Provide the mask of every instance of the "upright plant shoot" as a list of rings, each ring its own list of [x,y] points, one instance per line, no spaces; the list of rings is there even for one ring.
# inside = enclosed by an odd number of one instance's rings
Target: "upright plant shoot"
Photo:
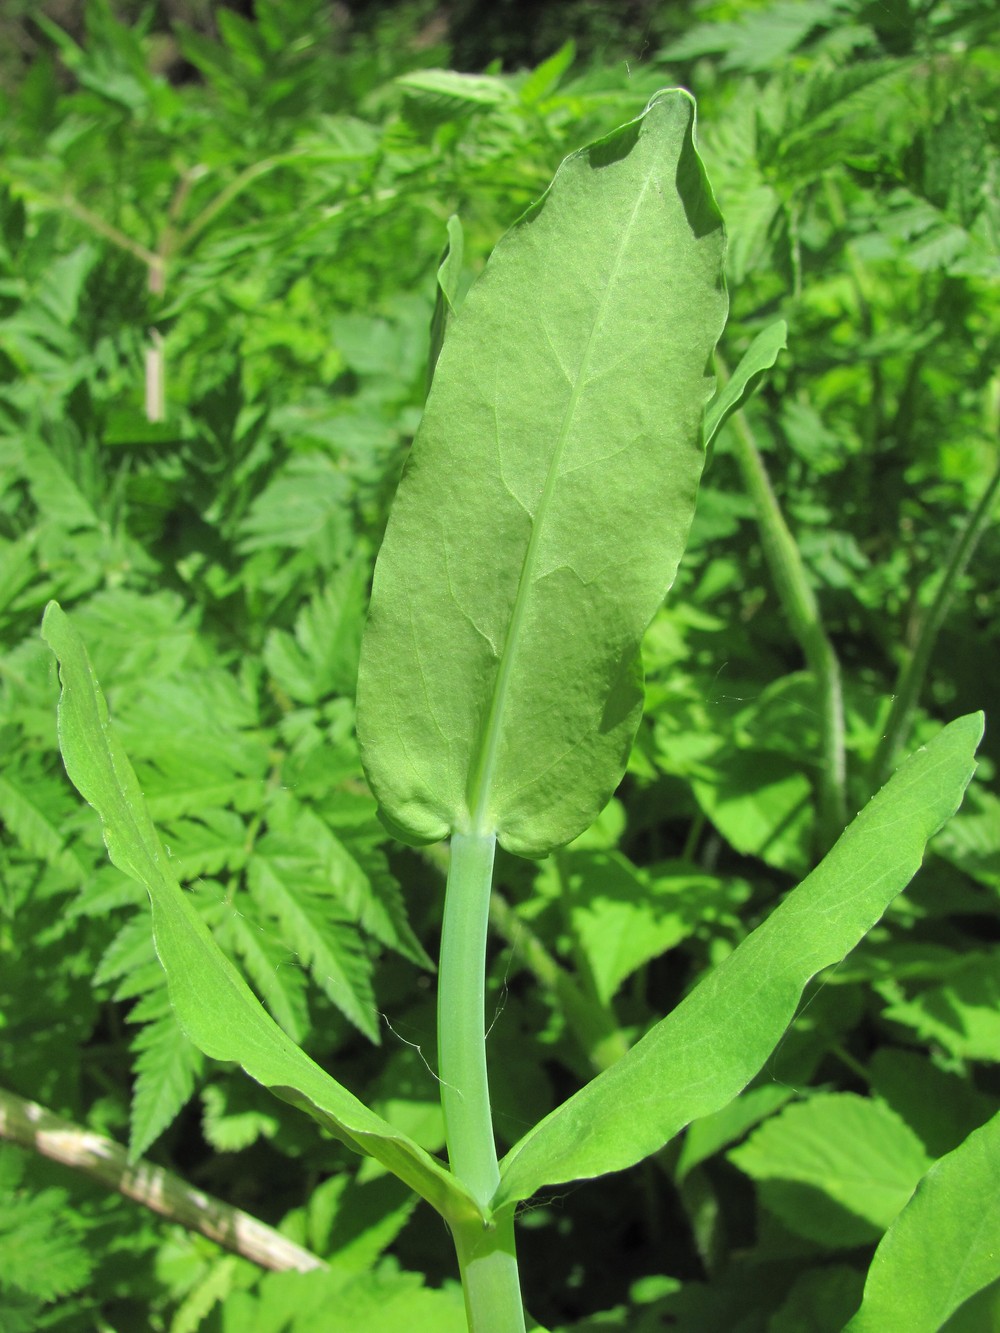
[[[504,237],[450,328],[440,355],[422,424],[401,481],[378,561],[358,676],[358,731],[366,769],[386,824],[407,842],[453,840],[440,963],[439,1059],[450,1166],[485,1210],[499,1184],[486,1074],[483,1023],[483,982],[487,915],[495,843],[521,855],[542,856],[586,829],[621,779],[643,706],[640,641],[676,572],[694,510],[704,455],[702,421],[713,386],[707,369],[726,318],[723,225],[694,143],[695,107],[689,93],[674,90],[658,95],[640,118],[564,161],[545,196]],[[457,1236],[471,1326],[486,1327],[482,1310],[519,1309],[510,1214],[486,1237]],[[514,1315],[494,1328],[520,1327]]]

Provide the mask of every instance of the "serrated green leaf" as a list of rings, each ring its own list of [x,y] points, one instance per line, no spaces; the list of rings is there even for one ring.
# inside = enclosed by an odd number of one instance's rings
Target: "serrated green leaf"
[[[335,573],[300,612],[296,620],[294,638],[283,631],[271,631],[265,644],[264,662],[279,686],[298,702],[312,704],[334,694],[353,695],[356,678],[368,571],[359,561]]]
[[[22,1175],[18,1150],[6,1144],[0,1144],[0,1286],[51,1301],[84,1287],[91,1274],[93,1263],[74,1223],[67,1191],[53,1187],[33,1194],[18,1186]]]
[[[210,1265],[207,1272],[186,1296],[177,1309],[171,1322],[170,1333],[197,1333],[212,1310],[218,1305],[222,1304],[231,1292],[238,1277],[238,1262],[235,1256],[228,1255],[217,1259]]]
[[[157,960],[150,930],[150,924],[144,913],[138,913],[124,923],[105,950],[92,977],[92,984],[97,987],[130,975],[141,969],[146,969]]]
[[[71,325],[77,312],[78,305],[88,274],[97,260],[98,252],[94,245],[79,245],[72,251],[57,258],[46,271],[37,291],[37,301],[63,326]]]
[[[239,815],[230,810],[216,809],[202,809],[197,819],[175,820],[169,826],[167,848],[176,877],[185,881],[219,874],[224,870],[239,871],[248,860],[249,850],[246,825]]]
[[[672,865],[661,863],[654,874],[639,870],[622,853],[579,850],[575,846],[559,856],[559,887],[562,910],[567,914],[582,955],[588,965],[598,1000],[607,1005],[625,979],[643,964],[673,948],[703,922],[713,903],[731,899],[732,884],[726,886],[717,878],[680,863]]]
[[[202,1127],[206,1139],[217,1152],[238,1152],[252,1145],[262,1137],[270,1139],[278,1132],[280,1124],[276,1110],[269,1110],[261,1103],[261,1091],[245,1080],[238,1083],[212,1084],[202,1089],[201,1096],[203,1107]],[[275,1107],[273,1100],[268,1099],[270,1107]]]
[[[310,455],[293,458],[255,499],[247,516],[241,524],[239,549],[245,553],[271,548],[285,550],[316,546],[331,563],[341,563],[350,552],[352,537],[349,528],[349,483],[342,469],[324,455]]]
[[[373,1182],[362,1183],[355,1177],[339,1174],[326,1180],[313,1190],[306,1205],[283,1219],[282,1232],[320,1256],[334,1256],[337,1270],[343,1273],[369,1273],[375,1269],[380,1258],[405,1226],[417,1202],[416,1197],[386,1173]]]
[[[955,720],[905,762],[890,781],[856,818],[823,861],[738,948],[625,1056],[533,1128],[503,1160],[496,1207],[528,1197],[541,1187],[624,1169],[657,1150],[690,1121],[725,1106],[759,1070],[793,1017],[805,984],[819,971],[841,960],[869,930],[919,867],[927,840],[956,809],[974,769],[973,755],[984,730],[981,713]]]
[[[85,633],[98,644],[98,665],[105,665],[117,680],[142,680],[144,694],[148,694],[154,683],[179,673],[197,652],[197,610],[186,607],[178,594],[164,590],[146,596],[121,587],[95,593],[76,613]]]
[[[371,965],[352,922],[348,919],[328,885],[316,875],[316,860],[302,854],[302,849],[284,844],[270,835],[261,841],[247,871],[248,886],[262,909],[276,920],[286,941],[295,952],[299,964],[308,968],[313,978],[334,1003],[376,1045],[380,1039],[376,1007],[371,986]]]
[[[884,1012],[885,1018],[913,1029],[924,1042],[932,1043],[963,1060],[980,1060],[1000,1063],[1000,949],[987,954],[974,956],[951,972],[941,985],[929,987],[910,998],[889,1005]]]
[[[350,898],[345,898],[345,903],[353,906],[362,928],[380,942],[409,959],[419,967],[433,972],[435,964],[414,933],[408,917],[402,887],[390,870],[388,859],[382,849],[374,847],[367,850],[348,846],[347,850],[364,875],[364,891],[353,904]]]
[[[386,946],[401,953],[419,966],[433,970],[433,964],[409,926],[399,884],[390,872],[385,854],[381,849],[341,838],[320,813],[289,799],[272,805],[270,827],[287,838],[289,852],[299,860],[302,869],[335,897],[339,908],[364,931]],[[336,801],[324,806],[323,815],[340,803]],[[385,832],[372,820],[382,840]],[[371,836],[370,828],[363,831]]]
[[[309,1026],[306,992],[306,975],[297,964],[289,947],[251,917],[251,909],[248,903],[238,912],[230,912],[215,931],[220,944],[241,960],[251,981],[271,1014],[292,1040],[299,1044],[303,1042]]]
[[[790,1105],[756,1129],[747,1141],[729,1153],[728,1158],[757,1182],[772,1182],[785,1188],[764,1195],[765,1201],[793,1231],[823,1244],[848,1246],[874,1239],[887,1227],[907,1202],[930,1161],[919,1139],[900,1117],[883,1103],[850,1093],[820,1094]]]
[[[656,97],[642,117],[565,161],[545,196],[502,240],[449,330],[421,426],[394,504],[376,569],[358,679],[358,731],[366,771],[388,825],[410,841],[431,842],[453,832],[496,833],[502,846],[524,855],[543,854],[579,834],[594,818],[622,776],[643,705],[638,656],[642,635],[674,577],[692,515],[702,463],[701,420],[710,385],[704,371],[725,319],[722,224],[694,146],[694,103],[689,94],[674,89]]]
[[[121,907],[145,909],[148,899],[141,887],[134,880],[118,871],[109,862],[103,861],[88,877],[87,882],[65,909],[67,916],[71,919],[78,917],[96,917],[104,919]]]
[[[775,61],[790,54],[818,24],[832,21],[834,10],[831,0],[776,0],[759,11],[754,10],[731,22],[716,21],[698,24],[666,47],[661,57],[670,60],[682,60],[714,52],[724,53],[723,68],[731,70],[763,71],[772,66]]]
[[[132,1051],[137,1052],[130,1118],[129,1159],[136,1162],[170,1125],[191,1098],[196,1082],[204,1066],[203,1056],[182,1030],[164,994],[156,997],[156,1006],[161,1012],[154,1019],[137,1005],[130,1015],[130,1021],[143,1021],[144,1025],[132,1043]]]
[[[23,590],[37,579],[38,573],[36,558],[37,532],[30,532],[16,541],[0,540],[0,613],[5,612]],[[0,480],[0,496],[7,489]],[[0,457],[0,469],[6,466],[6,461]]]
[[[60,744],[70,778],[101,816],[108,850],[115,864],[147,887],[153,907],[153,928],[157,952],[167,974],[172,1004],[188,1036],[209,1058],[240,1063],[250,1076],[307,1112],[357,1151],[373,1155],[446,1216],[472,1218],[482,1216],[474,1200],[437,1161],[375,1114],[310,1060],[271,1019],[221,950],[178,885],[146,810],[137,780],[111,724],[107,708],[80,637],[56,603],[49,604],[43,623],[43,635],[59,660],[63,687],[59,715]]]
[[[91,502],[54,452],[39,439],[33,439],[25,452],[23,464],[33,498],[41,514],[50,522],[70,530],[98,527],[99,520]]]
[[[912,1199],[893,1222],[876,1251],[868,1276],[861,1308],[847,1326],[844,1333],[935,1333],[964,1302],[1000,1278],[1000,1118],[999,1114],[971,1134],[957,1149],[937,1161],[920,1183]]]
[[[704,154],[725,216],[729,243],[727,254],[727,272],[731,282],[742,283],[758,266],[772,265],[772,230],[783,201],[773,182],[763,171],[758,156],[759,113],[756,83],[747,81],[738,92],[730,114],[711,121],[704,135]]]
[[[527,75],[519,90],[520,99],[526,105],[536,104],[553,94],[566,73],[572,66],[576,57],[576,44],[571,37],[551,56]]]
[[[10,765],[0,779],[0,819],[29,853],[58,867],[69,883],[75,886],[83,883],[87,876],[87,869],[74,849],[67,846],[64,832],[67,810],[64,785],[53,777],[37,772],[30,775]]]
[[[443,100],[459,106],[476,107],[488,107],[506,104],[515,100],[515,92],[509,83],[500,77],[489,75],[478,75],[442,69],[424,69],[398,77],[395,83],[411,95],[418,95],[432,102]]]

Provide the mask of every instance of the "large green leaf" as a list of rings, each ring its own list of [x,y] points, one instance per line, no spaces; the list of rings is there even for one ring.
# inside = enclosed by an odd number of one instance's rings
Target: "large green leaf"
[[[496,1206],[529,1197],[539,1188],[626,1168],[656,1151],[689,1122],[724,1107],[759,1070],[792,1019],[807,981],[822,969],[840,961],[868,931],[919,867],[926,842],[955,810],[974,769],[973,756],[984,726],[981,713],[955,720],[907,761],[861,812],[821,863],[740,946],[626,1055],[528,1132],[503,1160]]]
[[[643,704],[638,644],[675,574],[691,520],[703,461],[702,415],[712,384],[705,371],[726,317],[723,226],[694,144],[695,105],[689,94],[675,89],[655,98],[643,116],[564,161],[547,193],[503,239],[448,330],[419,433],[402,479],[377,565],[358,679],[358,728],[365,767],[387,823],[408,841],[435,841],[454,831],[496,835],[507,850],[540,855],[576,836],[592,821],[621,778]]]
[[[912,1199],[894,1221],[876,1251],[869,1273],[860,1310],[847,1326],[845,1333],[935,1333],[964,1302],[1000,1278],[1000,1118],[998,1114],[932,1167],[920,1183]]]
[[[154,938],[158,955],[167,975],[172,1004],[189,1039],[210,1058],[239,1063],[252,1078],[303,1109],[350,1146],[379,1160],[448,1218],[478,1214],[477,1205],[445,1168],[405,1135],[380,1118],[315,1064],[277,1025],[218,946],[179,885],[146,808],[136,776],[112,726],[105,701],[79,634],[56,603],[49,603],[43,622],[43,636],[59,660],[63,688],[59,708],[59,741],[68,774],[80,792],[101,816],[108,852],[115,865],[144,885],[152,901]]]

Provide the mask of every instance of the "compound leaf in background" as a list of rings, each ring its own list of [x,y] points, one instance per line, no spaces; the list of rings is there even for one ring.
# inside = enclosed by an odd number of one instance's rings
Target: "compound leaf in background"
[[[467,1326],[461,1292],[454,1287],[442,1289],[425,1287],[419,1275],[396,1271],[389,1266],[360,1274],[338,1269],[332,1272],[294,1273],[268,1273],[250,1290],[236,1290],[220,1311],[221,1333],[240,1333],[251,1328],[266,1333],[310,1333],[320,1327],[327,1333],[351,1333],[364,1328],[378,1329],[380,1333],[465,1333]]]
[[[176,1118],[191,1096],[204,1064],[202,1053],[191,1042],[170,1010],[163,986],[142,998],[129,1015],[129,1022],[143,1021],[143,1025],[130,1045],[137,1056],[130,1119],[129,1159],[136,1162]]]
[[[996,1115],[953,1151],[937,1161],[921,1181],[912,1199],[895,1219],[877,1249],[869,1271],[861,1308],[847,1326],[844,1333],[936,1333],[962,1304],[1000,1278],[1000,1115]]]
[[[311,1115],[350,1146],[379,1160],[446,1216],[475,1216],[479,1209],[460,1184],[424,1150],[370,1110],[313,1062],[273,1021],[219,947],[180,886],[149,817],[136,776],[109,719],[107,707],[82,641],[62,609],[54,602],[47,607],[41,632],[59,661],[62,684],[58,726],[60,746],[70,779],[101,817],[108,854],[117,867],[144,885],[152,903],[155,947],[168,979],[171,1003],[188,1038],[211,1059],[239,1063],[250,1076]]]
[[[726,318],[723,226],[694,143],[695,107],[689,93],[674,89],[656,96],[643,116],[565,160],[546,194],[504,237],[448,330],[421,427],[403,475],[376,568],[358,682],[358,729],[364,763],[387,825],[411,843],[435,841],[457,831],[496,834],[502,846],[523,855],[541,855],[579,834],[596,817],[622,776],[642,707],[639,641],[674,577],[691,520],[703,461],[702,416],[712,385],[705,372]]]
[[[805,984],[819,971],[840,961],[870,929],[920,866],[926,842],[955,811],[974,769],[974,754],[984,727],[981,713],[954,720],[908,760],[856,818],[821,863],[736,950],[621,1059],[529,1131],[504,1159],[495,1207],[527,1198],[540,1188],[627,1168],[659,1149],[692,1120],[726,1106],[762,1066],[794,1016]]]
[[[264,662],[276,682],[296,702],[314,704],[336,693],[350,696],[354,689],[368,571],[359,559],[331,573],[322,588],[315,593],[296,617],[294,636],[277,628],[268,634],[264,649]]]

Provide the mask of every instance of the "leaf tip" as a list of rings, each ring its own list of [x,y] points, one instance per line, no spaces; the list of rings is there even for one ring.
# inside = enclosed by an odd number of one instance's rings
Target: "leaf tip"
[[[46,642],[50,642],[49,636],[56,621],[65,615],[58,601],[51,599],[46,605],[43,614],[41,625],[41,633]]]

